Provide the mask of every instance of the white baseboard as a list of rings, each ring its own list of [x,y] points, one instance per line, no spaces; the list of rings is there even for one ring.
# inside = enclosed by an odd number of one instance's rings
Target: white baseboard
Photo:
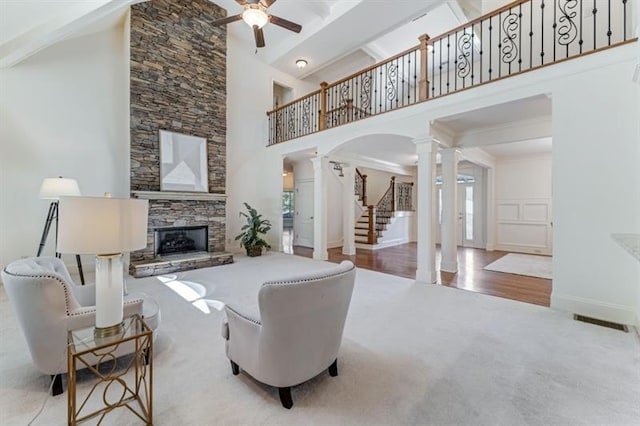
[[[499,244],[495,246],[495,250],[501,251],[522,253],[538,255],[552,255],[552,250],[548,248],[514,245]]]
[[[343,244],[342,240],[338,240],[336,241],[329,242],[328,241],[327,246],[328,249],[342,247],[343,245]]]
[[[594,318],[628,325],[633,324],[640,325],[640,318],[639,313],[634,311],[633,307],[604,302],[590,299],[567,295],[557,294],[552,292],[551,297],[551,308]]]

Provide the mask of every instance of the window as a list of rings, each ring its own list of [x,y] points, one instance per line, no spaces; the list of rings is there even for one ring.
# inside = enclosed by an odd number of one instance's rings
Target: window
[[[284,191],[283,194],[282,204],[283,218],[283,228],[293,228],[294,203],[294,191]]]

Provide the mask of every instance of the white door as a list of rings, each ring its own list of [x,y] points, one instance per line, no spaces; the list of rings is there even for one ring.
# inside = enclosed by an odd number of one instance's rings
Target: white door
[[[474,229],[474,225],[477,226],[478,218],[474,218],[474,214],[478,214],[478,206],[474,206],[474,183],[459,183],[457,188],[458,196],[458,212],[456,234],[456,244],[459,246],[475,247],[478,233],[478,229]],[[436,229],[436,242],[441,244],[442,202],[442,189],[441,185],[437,185],[436,189],[437,193],[436,200],[436,210],[438,213],[438,219]]]
[[[295,198],[294,235],[294,245],[313,248],[314,243],[314,224],[313,220],[314,208],[314,180],[301,180],[295,182]]]
[[[470,247],[474,246],[475,237],[474,220],[474,183],[458,183],[458,217],[457,240],[457,245],[460,246]]]

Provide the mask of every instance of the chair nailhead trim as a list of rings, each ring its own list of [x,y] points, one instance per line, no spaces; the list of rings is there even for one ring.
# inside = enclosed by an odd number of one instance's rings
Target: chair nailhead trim
[[[261,325],[261,322],[258,321],[245,315],[244,315],[237,311],[227,305],[225,307],[232,312],[241,318],[248,321],[253,323],[257,325]]]
[[[70,313],[69,306],[70,304],[68,290],[65,282],[61,280],[58,276],[46,274],[26,275],[17,274],[10,272],[5,268],[3,271],[8,275],[13,276],[17,278],[47,278],[56,280],[62,287],[64,292],[65,298],[65,307],[66,315],[70,317]]]
[[[328,278],[337,277],[344,275],[352,271],[355,267],[355,266],[350,269],[339,273],[320,276],[315,277],[311,278],[302,279],[291,281],[271,281],[263,283],[263,287],[269,286],[273,286],[294,285],[299,284],[321,280]]]

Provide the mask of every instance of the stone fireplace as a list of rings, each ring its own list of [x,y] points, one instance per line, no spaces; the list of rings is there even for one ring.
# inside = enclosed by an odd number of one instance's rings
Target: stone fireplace
[[[208,0],[156,0],[131,5],[130,60],[130,110],[131,168],[130,181],[132,197],[149,199],[149,214],[147,248],[130,253],[130,274],[139,277],[211,266],[234,262],[232,255],[225,252],[226,190],[226,27],[207,24],[227,15],[224,10]],[[160,131],[168,131],[206,139],[208,192],[173,192],[161,190],[160,143]],[[156,243],[156,231],[172,238],[169,251],[177,246],[196,246],[182,253],[157,253],[163,241]],[[205,235],[194,236],[194,228],[206,229]]]

